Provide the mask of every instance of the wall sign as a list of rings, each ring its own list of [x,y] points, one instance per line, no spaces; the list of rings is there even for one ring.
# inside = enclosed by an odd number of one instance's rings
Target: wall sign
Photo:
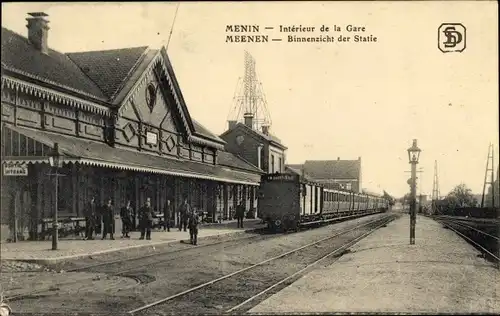
[[[4,164],[4,166],[3,170],[4,176],[27,176],[28,174],[28,168],[27,164],[17,164],[12,163],[8,164]]]
[[[294,181],[296,180],[296,176],[289,174],[268,174],[264,176],[268,181]]]
[[[146,143],[152,145],[156,145],[158,140],[158,135],[155,133],[151,132],[147,131],[149,132],[146,132]]]

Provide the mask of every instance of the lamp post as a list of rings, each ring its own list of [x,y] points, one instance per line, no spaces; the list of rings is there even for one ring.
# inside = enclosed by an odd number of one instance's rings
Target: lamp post
[[[58,143],[55,143],[52,151],[49,155],[50,166],[54,169],[55,173],[53,174],[55,179],[55,205],[53,219],[53,227],[52,246],[52,250],[57,250],[58,246],[58,188],[58,179],[59,175],[57,170],[62,167],[63,163],[63,158],[59,152]]]
[[[409,162],[411,165],[411,189],[410,212],[410,245],[415,244],[415,234],[416,212],[416,166],[418,163],[421,150],[418,148],[416,139],[414,139],[412,147],[408,148],[408,154]]]

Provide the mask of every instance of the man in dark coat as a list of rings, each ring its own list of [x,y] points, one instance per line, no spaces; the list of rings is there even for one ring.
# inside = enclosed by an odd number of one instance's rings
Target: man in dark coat
[[[144,206],[141,207],[139,211],[139,224],[141,232],[141,235],[140,240],[144,239],[145,235],[147,240],[151,240],[151,232],[153,221],[153,210],[151,206],[151,202],[149,197],[148,197]]]
[[[132,201],[128,200],[126,206],[122,207],[120,211],[120,215],[122,222],[122,238],[130,238],[129,233],[132,229],[132,223],[133,209],[131,206],[131,202]]]
[[[92,197],[91,201],[87,203],[87,204],[85,208],[85,216],[86,224],[85,239],[88,240],[92,240],[95,238],[93,237],[94,233],[96,224],[97,216],[97,206],[95,202],[95,197]]]
[[[110,240],[114,240],[114,213],[112,205],[112,200],[108,199],[106,204],[102,207],[102,214],[103,230],[102,239],[104,240],[109,232],[110,236]]]
[[[187,224],[189,215],[191,212],[191,208],[189,204],[188,205],[188,200],[185,196],[183,204],[180,206],[179,211],[179,231],[183,230],[182,229],[182,227],[184,231],[187,231]]]
[[[237,207],[236,208],[236,215],[235,213],[238,222],[237,223],[237,227],[239,228],[243,228],[243,223],[245,212],[245,207],[243,204],[243,200],[240,200],[240,201]]]
[[[96,203],[96,207],[95,226],[95,234],[101,234],[103,231],[102,219],[103,205]]]
[[[191,244],[196,245],[197,245],[198,226],[199,224],[199,216],[197,212],[192,210],[189,214],[188,224],[190,236],[190,240]]]
[[[164,230],[168,230],[168,232],[170,232],[170,228],[172,211],[172,207],[169,199],[167,199],[164,209]]]

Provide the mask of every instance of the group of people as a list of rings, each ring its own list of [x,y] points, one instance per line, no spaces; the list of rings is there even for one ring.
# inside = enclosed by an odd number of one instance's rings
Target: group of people
[[[197,244],[198,227],[200,221],[198,212],[194,209],[192,209],[188,203],[187,197],[185,197],[183,202],[179,208],[178,212],[179,214],[179,223],[178,227],[179,231],[187,231],[188,227],[190,235],[190,240],[193,245]],[[170,232],[171,225],[173,213],[171,203],[170,205],[170,200],[167,200],[163,212],[164,217],[163,224],[164,230]]]
[[[105,204],[101,207],[98,206],[95,200],[95,197],[92,197],[85,210],[85,218],[86,222],[85,239],[90,240],[94,240],[94,233],[98,234],[102,231],[102,239],[105,239],[108,234],[110,235],[110,239],[114,239],[114,213],[112,205],[112,200],[108,199]]]
[[[85,240],[94,240],[94,234],[98,235],[102,229],[102,239],[105,240],[109,233],[111,240],[114,240],[115,227],[114,218],[114,212],[111,198],[105,201],[107,202],[101,207],[96,204],[95,197],[92,197],[85,210],[86,227],[85,236]],[[191,243],[197,245],[198,226],[200,221],[198,212],[191,208],[186,197],[179,209],[179,224],[178,229],[180,231],[189,229]],[[140,207],[137,215],[139,222],[138,228],[140,229],[140,239],[151,240],[151,231],[153,227],[153,220],[156,216],[151,205],[151,199],[147,198],[144,205]],[[129,233],[135,228],[135,219],[136,215],[129,199],[124,207],[120,208],[120,216],[122,223],[122,238],[130,238]],[[170,200],[167,200],[163,210],[164,216],[163,225],[165,231],[170,231],[172,220],[173,212]]]

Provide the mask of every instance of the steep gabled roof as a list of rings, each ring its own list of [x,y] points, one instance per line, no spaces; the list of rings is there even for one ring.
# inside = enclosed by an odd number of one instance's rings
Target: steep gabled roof
[[[218,154],[218,161],[220,165],[226,166],[259,173],[264,173],[261,169],[242,158],[230,152],[226,151],[219,151]]]
[[[218,136],[213,133],[206,128],[197,121],[193,119],[192,119],[195,131],[195,133],[203,137],[225,144],[226,142]]]
[[[148,47],[144,46],[140,47],[118,49],[97,51],[91,51],[71,53],[66,54],[102,91],[110,101],[112,100],[122,87],[131,74],[133,70],[147,51]]]
[[[27,38],[5,28],[2,28],[2,69],[9,70],[66,90],[71,91],[78,95],[87,95],[100,101],[107,109],[119,106],[132,91],[138,82],[147,72],[148,67],[163,59],[167,74],[171,81],[171,87],[174,91],[175,99],[185,120],[190,133],[194,135],[193,142],[218,146],[223,146],[225,141],[191,118],[176,77],[172,65],[164,48],[160,50],[150,49],[146,46],[118,49],[69,53],[65,54],[50,49],[47,55],[34,48]]]
[[[230,132],[238,128],[244,129],[245,130],[250,133],[252,133],[262,139],[267,141],[276,146],[284,150],[288,149],[281,141],[278,137],[275,136],[270,133],[267,135],[263,133],[262,132],[251,128],[244,124],[240,122],[238,122],[234,127],[227,130],[219,136],[221,136],[222,137],[226,135]]]
[[[29,43],[28,39],[8,29],[2,27],[2,39],[1,56],[2,68],[21,74],[46,83],[53,84],[65,89],[92,97],[101,100],[105,100],[106,96],[94,82],[82,72],[78,66],[66,55],[50,48],[48,54],[43,54],[35,48]]]
[[[335,179],[358,179],[361,168],[361,160],[307,160],[304,165],[305,172],[313,178],[318,180]]]

